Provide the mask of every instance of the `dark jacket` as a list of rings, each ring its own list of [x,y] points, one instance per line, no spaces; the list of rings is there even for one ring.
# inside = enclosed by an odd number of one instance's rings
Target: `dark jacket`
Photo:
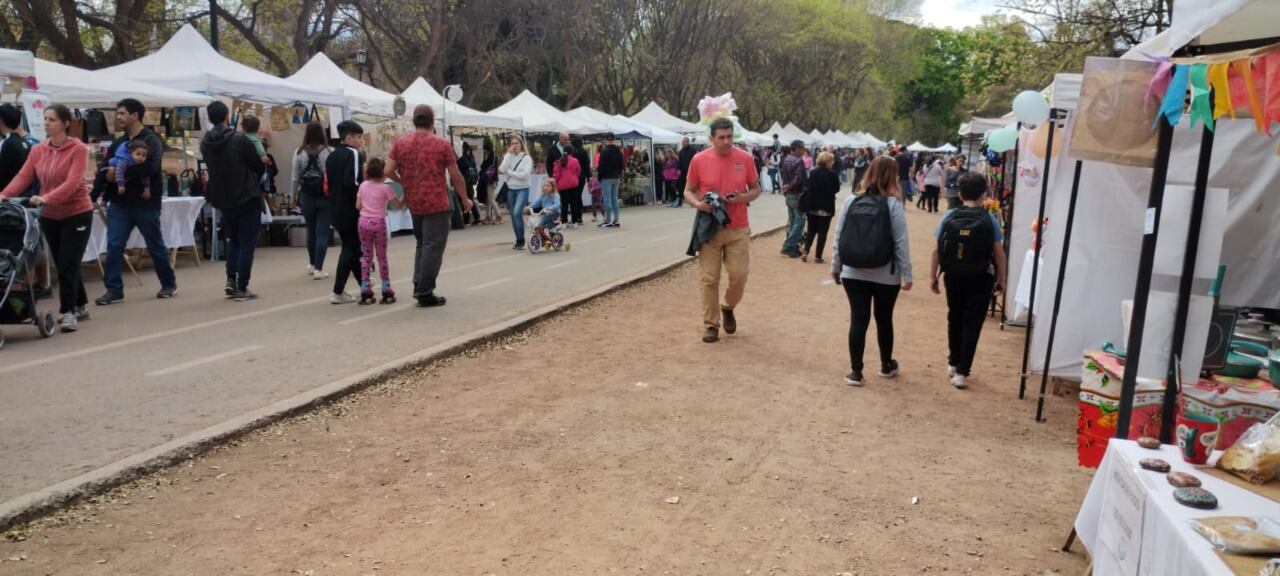
[[[617,145],[612,144],[603,146],[600,152],[599,166],[597,168],[597,176],[601,180],[617,179],[621,177],[624,167],[624,161],[621,149]]]
[[[545,162],[546,174],[549,175],[553,173],[553,165],[560,159],[562,155],[557,142],[553,142],[547,152]]]
[[[690,167],[692,160],[696,154],[696,152],[692,146],[686,146],[680,150],[678,156],[680,175],[679,181],[685,181],[689,172]],[[683,190],[679,190],[678,192],[683,192]]]
[[[810,213],[822,211],[829,215],[835,215],[835,200],[840,188],[839,175],[830,169],[819,165],[810,174],[807,181],[807,190],[801,200],[800,208],[803,212]]]
[[[106,202],[131,207],[143,207],[154,210],[160,211],[163,193],[163,173],[161,166],[164,144],[160,137],[149,128],[144,127],[135,138],[131,138],[126,134],[114,140],[98,166],[90,196],[96,201],[105,195]],[[115,179],[107,178],[106,173],[110,161],[120,147],[135,139],[140,139],[145,142],[148,148],[147,161],[143,164],[130,166],[126,171],[125,190],[119,191]],[[143,189],[150,187],[151,195],[149,199],[142,199]]]
[[[0,189],[5,188],[18,173],[26,161],[30,151],[30,145],[15,131],[0,141]]]
[[[713,192],[706,193],[702,200],[712,206],[711,214],[700,210],[696,213],[690,245],[686,253],[689,256],[696,256],[701,245],[711,240],[719,231],[730,223],[730,219],[725,211],[723,203],[719,195]]]
[[[356,201],[359,185],[362,181],[364,154],[340,142],[329,155],[326,162],[326,169],[332,206],[332,225],[335,229],[353,231],[357,228],[359,212],[356,208]]]
[[[210,205],[221,210],[228,210],[250,202],[260,202],[263,195],[258,181],[265,167],[254,146],[243,134],[224,125],[212,127],[202,138],[200,148],[208,173],[208,181],[205,196]],[[158,197],[158,188],[153,188],[153,198]]]
[[[572,156],[579,161],[581,170],[578,188],[579,191],[583,190],[592,176],[591,160],[585,149],[581,147],[575,147]]]
[[[786,195],[799,195],[804,193],[806,189],[807,173],[804,163],[801,157],[794,154],[788,154],[784,159],[781,166],[781,184],[785,187],[789,186],[786,190]]]

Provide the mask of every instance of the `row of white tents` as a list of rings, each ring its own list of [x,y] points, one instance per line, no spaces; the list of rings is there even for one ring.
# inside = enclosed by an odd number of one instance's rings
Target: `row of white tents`
[[[230,60],[215,51],[195,28],[187,24],[157,51],[135,60],[98,71],[85,70],[35,58],[29,53],[9,50],[0,51],[0,76],[20,78],[34,76],[50,101],[83,108],[110,107],[124,97],[140,97],[147,105],[169,107],[207,105],[214,97],[279,106],[301,104],[327,106],[340,112],[329,117],[374,120],[393,118],[396,101],[402,98],[407,109],[420,104],[432,105],[439,120],[452,128],[540,133],[566,132],[577,135],[595,135],[610,132],[625,138],[652,140],[655,145],[677,145],[683,137],[705,138],[706,127],[674,116],[653,102],[630,118],[583,107],[565,113],[526,90],[502,106],[484,113],[446,99],[423,78],[418,78],[399,96],[352,78],[324,54],[317,54],[293,75],[282,79]],[[882,147],[884,142],[864,133],[818,132],[805,133],[791,123],[784,127],[775,123],[767,135],[737,127],[738,141],[759,146],[770,146],[776,133],[780,141],[801,140],[810,146]]]

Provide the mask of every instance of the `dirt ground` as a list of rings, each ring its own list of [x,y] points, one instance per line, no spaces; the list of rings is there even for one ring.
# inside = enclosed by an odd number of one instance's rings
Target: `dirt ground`
[[[247,437],[241,441],[13,533],[0,542],[0,574],[112,575],[193,574],[415,575],[430,574],[766,574],[784,575],[1079,574],[1086,565],[1083,552],[1059,553],[1092,473],[1075,467],[1073,399],[1051,398],[1045,425],[1033,422],[1034,398],[1016,399],[1022,332],[1001,332],[989,321],[969,391],[947,385],[943,299],[927,290],[927,266],[934,216],[909,213],[919,286],[898,301],[896,354],[904,374],[894,381],[872,377],[862,390],[846,386],[848,308],[841,288],[821,285],[826,267],[781,258],[777,234],[754,241],[748,295],[739,310],[739,333],[713,345],[702,344],[694,266],[580,308],[500,344],[433,366]],[[872,337],[866,357],[878,355]]]

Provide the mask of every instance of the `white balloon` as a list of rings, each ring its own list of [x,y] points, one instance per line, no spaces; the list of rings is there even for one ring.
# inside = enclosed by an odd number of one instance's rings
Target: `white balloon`
[[[989,132],[987,137],[988,147],[997,153],[1001,153],[1013,148],[1017,144],[1018,132],[1015,127],[1007,126]]]
[[[1040,93],[1033,91],[1023,91],[1014,98],[1013,105],[1013,110],[1018,120],[1025,124],[1038,125],[1049,118],[1050,109],[1048,103]]]

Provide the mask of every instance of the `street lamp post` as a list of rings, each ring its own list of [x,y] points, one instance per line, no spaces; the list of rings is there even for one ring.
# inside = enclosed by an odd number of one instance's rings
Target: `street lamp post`
[[[358,80],[362,81],[368,64],[368,52],[364,49],[360,49],[355,52],[355,57],[358,76]],[[369,83],[372,84],[372,78],[370,73]]]

